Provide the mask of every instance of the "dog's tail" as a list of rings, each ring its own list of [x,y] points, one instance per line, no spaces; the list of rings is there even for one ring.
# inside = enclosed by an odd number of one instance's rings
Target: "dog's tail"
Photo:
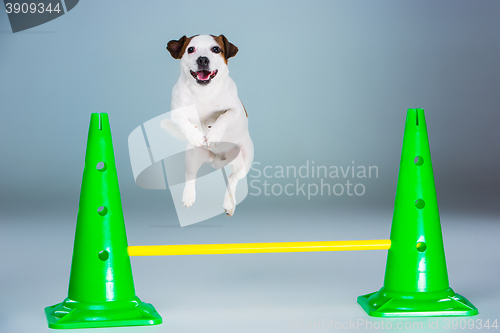
[[[167,132],[177,139],[185,141],[187,141],[186,137],[185,136],[172,120],[168,119],[163,119],[160,124],[161,128],[165,129]]]

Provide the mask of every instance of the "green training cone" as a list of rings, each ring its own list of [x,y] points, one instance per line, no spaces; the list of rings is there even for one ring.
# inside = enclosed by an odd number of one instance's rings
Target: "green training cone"
[[[384,285],[379,291],[358,297],[358,302],[370,316],[381,317],[448,316],[467,316],[479,314],[477,308],[461,295],[455,293],[449,286],[439,214],[425,118],[423,109],[408,109],[405,128],[402,152],[391,234],[391,245],[388,255]]]
[[[68,297],[61,303],[45,308],[49,327],[58,329],[150,325],[160,324],[163,320],[151,304],[143,303],[135,294],[130,260],[127,250],[127,241],[115,162],[108,116],[104,113],[93,113],[91,117],[80,198],[69,286]]]

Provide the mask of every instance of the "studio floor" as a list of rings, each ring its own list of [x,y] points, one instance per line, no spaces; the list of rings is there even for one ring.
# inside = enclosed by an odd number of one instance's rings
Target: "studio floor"
[[[382,331],[390,323],[391,328],[409,331],[453,332],[453,327],[467,326],[467,331],[479,330],[478,325],[487,321],[491,324],[500,318],[499,296],[500,256],[497,245],[500,226],[493,215],[458,214],[442,212],[441,216],[450,284],[454,290],[468,298],[479,310],[480,315],[472,317],[456,317],[385,319],[369,317],[356,302],[357,296],[378,290],[383,284],[387,250],[370,251],[155,257],[135,257],[131,258],[137,295],[144,301],[154,305],[163,318],[162,326],[109,328],[105,332],[240,332],[347,331]],[[172,217],[150,214],[146,220],[140,211],[125,213],[129,245],[149,245],[170,244],[368,239],[383,239],[389,236],[392,210],[356,209],[348,207],[335,209],[318,206],[310,209],[266,206],[259,210],[251,209],[251,205],[240,204],[233,219],[222,215],[192,226],[180,228]],[[0,227],[1,260],[0,307],[0,333],[49,332],[43,308],[64,300],[67,291],[76,217],[75,211],[63,211],[47,214],[21,213],[3,217]]]

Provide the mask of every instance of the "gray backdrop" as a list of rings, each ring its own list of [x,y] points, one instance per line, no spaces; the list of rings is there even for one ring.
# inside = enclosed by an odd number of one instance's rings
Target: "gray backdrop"
[[[161,244],[388,238],[407,108],[421,107],[425,109],[452,286],[479,307],[481,319],[499,319],[498,254],[499,208],[499,174],[500,36],[499,1],[155,1],[82,1],[69,13],[36,28],[12,35],[6,13],[0,12],[0,106],[1,114],[0,241],[2,269],[0,276],[0,332],[30,332],[46,330],[43,307],[63,300],[66,292],[90,112],[109,112],[127,229],[130,244]],[[164,48],[169,40],[196,34],[223,34],[241,50],[228,64],[249,115],[250,130],[255,146],[255,160],[263,166],[297,166],[313,160],[316,165],[339,166],[359,165],[379,167],[378,178],[361,180],[367,189],[363,196],[282,196],[249,195],[231,219],[222,215],[188,228],[179,228],[169,191],[144,190],[135,185],[129,161],[127,142],[128,133],[145,121],[170,110],[171,90],[179,75],[179,65]],[[230,331],[247,332],[293,331],[289,321],[344,320],[369,317],[354,303],[357,296],[382,287],[386,251],[360,253],[296,254],[132,259],[138,296],[155,305],[166,321],[152,332]],[[271,183],[285,184],[296,179],[270,179]]]

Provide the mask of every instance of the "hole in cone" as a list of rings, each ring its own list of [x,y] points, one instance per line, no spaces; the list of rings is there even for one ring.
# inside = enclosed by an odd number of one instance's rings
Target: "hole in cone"
[[[105,163],[101,161],[102,162],[100,162],[96,165],[96,169],[99,171],[101,171],[101,172],[106,170],[106,165]]]
[[[416,245],[417,250],[420,252],[425,252],[426,250],[426,244],[423,242],[418,242]]]
[[[97,211],[100,216],[105,216],[107,213],[107,208],[103,206],[100,206]]]
[[[421,199],[419,199],[415,201],[415,205],[417,209],[423,209],[425,206],[425,201]]]
[[[421,166],[424,162],[423,158],[420,156],[416,156],[414,160],[414,164],[418,166]]]
[[[109,255],[108,251],[104,250],[105,251],[100,251],[98,256],[101,261],[105,261],[108,260],[109,256]]]

